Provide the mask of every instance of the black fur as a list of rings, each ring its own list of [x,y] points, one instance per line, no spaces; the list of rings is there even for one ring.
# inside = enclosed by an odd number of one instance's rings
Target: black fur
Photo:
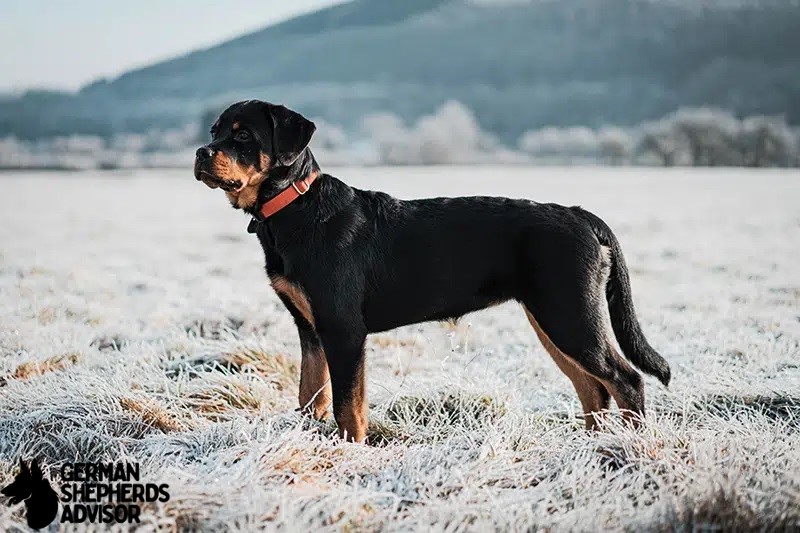
[[[600,306],[607,297],[614,332],[626,356],[637,366],[668,384],[670,376],[668,363],[646,342],[634,312],[627,269],[617,239],[602,220],[580,208],[495,197],[444,198],[404,201],[383,193],[354,189],[331,175],[323,174],[306,194],[275,215],[252,225],[264,250],[268,275],[281,275],[304,289],[312,304],[315,328],[287,303],[296,320],[303,343],[324,347],[330,370],[336,419],[352,391],[355,373],[363,367],[363,346],[366,335],[412,323],[453,318],[503,301],[514,300],[524,304],[553,343],[578,366],[618,393],[638,413],[644,410],[641,377],[610,349]],[[271,197],[318,167],[308,147],[286,159],[276,151],[292,132],[281,131],[281,120],[268,127],[259,118],[272,104],[249,102],[224,112],[219,123],[238,121],[253,129],[271,160],[292,162],[272,169],[260,189],[257,204],[245,210],[258,219],[258,208]]]
[[[49,481],[45,479],[37,460],[33,460],[29,469],[24,461],[20,459],[20,470],[12,483],[1,490],[2,494],[8,496],[10,504],[16,504],[24,501],[28,525],[33,529],[41,529],[48,526],[56,518],[58,507],[58,496],[51,487]]]
[[[635,313],[628,271],[620,245],[616,237],[606,223],[595,215],[587,211],[577,209],[591,227],[602,245],[610,247],[612,256],[610,277],[606,286],[606,298],[608,303],[613,330],[624,353],[636,366],[645,372],[658,378],[667,387],[671,378],[671,371],[668,364],[649,343],[645,337]]]

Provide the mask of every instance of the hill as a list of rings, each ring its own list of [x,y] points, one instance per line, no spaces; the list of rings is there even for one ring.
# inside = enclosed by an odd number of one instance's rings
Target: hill
[[[391,111],[411,121],[450,99],[459,100],[474,110],[482,126],[508,140],[529,129],[550,125],[628,125],[659,117],[682,106],[712,106],[728,109],[741,116],[757,113],[785,114],[792,123],[800,123],[800,40],[800,9],[797,2],[702,2],[630,0],[494,0],[357,0],[281,23],[204,50],[127,73],[114,80],[100,80],[73,94],[34,92],[0,101],[0,134],[14,134],[24,138],[73,133],[107,134],[178,126],[199,119],[203,113],[236,99],[256,97],[286,103],[308,114],[352,129],[367,112]]]

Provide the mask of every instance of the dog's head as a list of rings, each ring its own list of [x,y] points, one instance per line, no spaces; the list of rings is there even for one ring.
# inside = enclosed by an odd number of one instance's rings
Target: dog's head
[[[315,124],[299,114],[282,106],[256,100],[249,100],[233,104],[224,111],[211,128],[211,142],[197,150],[194,167],[195,178],[210,187],[223,189],[235,207],[248,207],[254,203],[258,187],[268,176],[271,169],[278,167],[290,167],[301,155],[307,147],[315,130]]]
[[[34,478],[26,463],[20,458],[20,471],[16,476],[12,483],[5,487],[0,491],[4,495],[10,497],[10,504],[16,504],[30,497],[34,489]]]
[[[34,459],[31,463],[30,469],[22,459],[20,459],[20,470],[11,484],[3,488],[0,492],[4,495],[10,498],[10,503],[15,504],[32,497],[36,496],[37,492],[41,492],[43,485],[49,487],[49,483],[45,479],[42,471],[38,464],[38,460]]]
[[[27,515],[27,524],[34,529],[41,529],[47,527],[56,518],[58,507],[58,499],[57,495],[50,485],[49,481],[45,478],[37,459],[32,460],[29,468],[24,461],[20,458],[20,471],[11,484],[3,488],[0,492],[4,495],[9,497],[9,504],[13,505],[24,501]]]

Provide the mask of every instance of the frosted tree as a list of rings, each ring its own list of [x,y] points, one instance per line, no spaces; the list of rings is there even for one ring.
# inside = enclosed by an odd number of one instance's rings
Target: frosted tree
[[[569,162],[575,159],[584,160],[588,158],[597,158],[599,151],[599,142],[597,134],[591,129],[584,127],[558,128],[551,127],[539,130],[525,132],[518,141],[519,148],[526,153],[536,157],[555,159],[559,161]]]
[[[371,114],[362,119],[360,129],[369,141],[375,145],[377,152],[377,163],[390,164],[410,164],[410,133],[404,125],[401,119],[392,113],[380,113]]]
[[[631,135],[626,131],[620,128],[615,127],[605,126],[597,133],[600,154],[605,162],[612,165],[619,165],[623,164],[629,160],[632,152],[633,140]]]
[[[385,164],[422,164],[426,165],[456,163],[468,163],[501,159],[507,155],[492,136],[483,131],[473,113],[465,106],[459,102],[449,101],[436,110],[433,114],[421,117],[411,128],[406,128],[398,117],[389,113],[384,113],[369,115],[362,120],[361,127],[362,132],[376,148],[378,162]]]
[[[693,166],[735,166],[741,164],[741,152],[738,141],[740,122],[730,113],[719,110],[704,108],[680,110],[665,119],[671,123],[677,137],[683,137],[687,143]]]
[[[797,164],[798,150],[798,140],[783,118],[763,116],[755,116],[745,119],[742,123],[740,138],[743,164],[750,167],[792,166]]]
[[[442,106],[432,115],[421,118],[414,129],[413,136],[416,141],[416,151],[422,164],[439,164],[469,162],[475,161],[480,153],[490,144],[472,112],[464,105],[455,101],[449,101]]]

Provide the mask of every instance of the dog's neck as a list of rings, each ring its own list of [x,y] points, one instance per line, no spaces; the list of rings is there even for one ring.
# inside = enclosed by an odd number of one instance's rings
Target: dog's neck
[[[315,173],[319,173],[320,169],[310,149],[306,148],[296,160],[290,166],[278,166],[271,168],[266,176],[259,185],[254,200],[251,204],[242,207],[247,213],[256,216],[266,202],[291,186],[295,182],[309,177]],[[304,199],[298,198],[296,203]]]
[[[273,238],[280,236],[283,243],[292,242],[302,237],[302,231],[312,224],[325,222],[352,200],[354,193],[352,189],[332,176],[322,174],[312,152],[307,148],[293,164],[287,167],[276,167],[271,169],[268,175],[259,186],[255,200],[251,205],[241,207],[246,213],[254,217],[256,234],[268,228]],[[265,220],[260,213],[262,206],[268,201],[300,179],[308,178],[315,173],[319,175],[305,193],[284,208]]]
[[[310,150],[306,148],[300,156],[289,166],[278,166],[272,167],[264,174],[253,180],[241,189],[225,192],[233,208],[241,209],[252,215],[259,211],[262,205],[271,198],[292,185],[295,181],[306,178],[319,171],[319,167]],[[267,166],[270,162],[262,160],[262,165]]]

